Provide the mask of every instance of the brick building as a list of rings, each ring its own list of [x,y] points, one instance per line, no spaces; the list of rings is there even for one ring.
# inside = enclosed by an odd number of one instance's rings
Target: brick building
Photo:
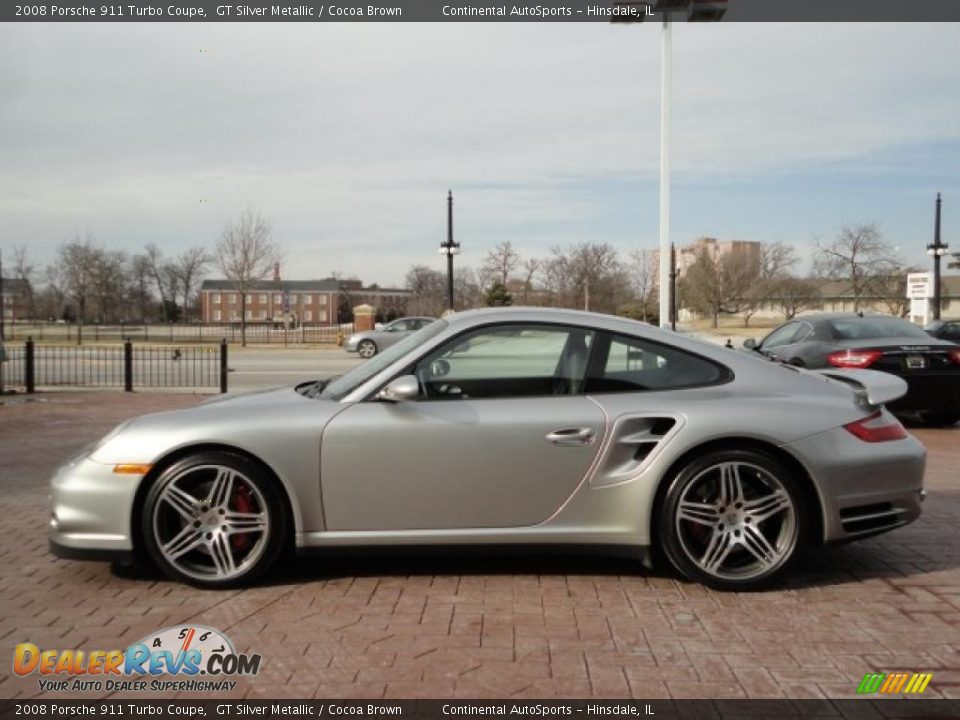
[[[281,280],[276,272],[273,279],[257,283],[255,289],[247,293],[245,305],[241,308],[240,294],[231,280],[205,280],[200,289],[202,323],[239,323],[243,312],[247,322],[290,322],[294,324],[333,324],[337,322],[338,310],[342,305],[351,308],[362,303],[370,304],[384,316],[399,316],[405,314],[410,292],[403,289],[380,288],[375,285],[364,287],[360,281],[329,278],[317,280]]]
[[[3,303],[2,301],[4,323],[11,323],[22,320],[28,319],[27,283],[21,279],[3,278],[2,283]]]
[[[680,274],[685,274],[704,251],[715,263],[727,256],[736,256],[740,262],[759,265],[761,258],[761,243],[757,241],[747,241],[733,240],[723,241],[710,237],[703,237],[689,245],[677,248],[677,267]]]

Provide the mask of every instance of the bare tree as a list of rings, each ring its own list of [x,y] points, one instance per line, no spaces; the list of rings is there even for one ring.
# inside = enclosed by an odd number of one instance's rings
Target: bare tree
[[[446,307],[446,283],[443,274],[425,265],[414,265],[406,274],[406,287],[412,293],[407,309],[410,314],[439,316]]]
[[[794,277],[788,275],[784,275],[773,282],[770,288],[769,295],[784,315],[785,320],[792,320],[800,311],[817,308],[821,301],[821,294],[818,283],[815,279]]]
[[[177,281],[183,302],[183,322],[189,321],[189,310],[195,297],[198,285],[206,273],[207,268],[213,259],[203,247],[192,247],[179,255],[172,265],[173,274]]]
[[[554,247],[552,256],[546,263],[544,273],[545,288],[551,304],[563,307],[577,307],[602,312],[613,313],[630,295],[630,276],[622,265],[615,249],[610,244],[584,242],[565,249]]]
[[[99,323],[107,323],[125,319],[122,314],[128,309],[125,300],[126,278],[128,259],[123,251],[108,251],[104,249],[97,249],[92,258],[91,275],[91,295],[94,302],[92,308],[95,320]]]
[[[241,333],[242,345],[246,346],[246,296],[263,279],[270,276],[275,263],[281,262],[282,253],[278,246],[272,241],[270,224],[257,212],[249,209],[244,212],[236,223],[231,221],[224,226],[215,252],[217,265],[226,278],[232,282],[239,295],[241,306]]]
[[[842,278],[848,281],[853,295],[854,311],[859,311],[861,299],[870,290],[871,286],[882,282],[889,274],[890,268],[898,264],[893,248],[883,240],[879,231],[873,223],[842,227],[839,235],[831,241],[818,241],[816,245],[819,254],[814,263],[814,270],[817,275],[826,278]]]
[[[657,253],[652,250],[645,249],[631,251],[629,259],[630,280],[639,312],[639,318],[646,323],[651,316],[653,309],[657,301],[658,271]]]
[[[13,253],[13,271],[14,277],[21,281],[23,286],[23,290],[27,305],[28,313],[31,319],[36,318],[36,298],[35,289],[33,281],[37,271],[36,266],[29,261],[28,250],[26,245],[14,246]]]
[[[542,262],[536,258],[529,258],[522,263],[523,271],[524,275],[522,295],[522,302],[525,306],[530,303],[530,297],[534,289],[534,278],[542,269]]]
[[[495,248],[488,251],[484,263],[484,270],[495,277],[502,285],[507,286],[511,274],[520,262],[520,255],[513,248],[510,240],[500,242]]]
[[[887,313],[902,318],[908,315],[911,301],[907,298],[907,273],[921,272],[920,268],[903,266],[898,263],[893,263],[886,268],[883,276],[874,278],[872,286],[872,293],[878,297],[881,305]]]
[[[160,296],[161,310],[161,318],[163,322],[171,322],[170,312],[176,303],[176,289],[170,286],[175,280],[175,275],[172,271],[172,266],[164,260],[162,250],[154,243],[148,243],[145,248],[145,261],[151,278]]]
[[[749,327],[750,318],[768,304],[778,282],[787,276],[789,270],[798,260],[793,246],[780,242],[761,243],[759,247],[759,262],[756,267],[756,276],[752,281],[746,291],[741,303],[740,312],[744,319],[744,327]]]
[[[44,318],[62,319],[64,314],[66,295],[66,281],[62,266],[58,260],[47,265],[44,270],[45,287],[40,295]]]
[[[462,310],[480,306],[483,302],[484,293],[477,279],[477,273],[469,267],[459,267],[454,270],[454,290],[455,306]]]
[[[94,294],[95,277],[100,249],[96,246],[93,238],[89,234],[83,239],[77,238],[59,249],[59,257],[66,293],[76,304],[76,319],[78,323],[78,344],[82,343],[82,328],[88,313],[88,305]]]
[[[759,275],[759,258],[747,252],[730,252],[715,258],[707,249],[701,249],[681,280],[679,290],[688,306],[711,317],[714,329],[719,326],[719,315],[740,312],[752,302],[749,298],[751,287],[756,281]]]
[[[135,255],[132,259],[130,265],[130,271],[128,275],[128,293],[138,312],[136,318],[141,322],[146,322],[152,315],[152,310],[155,299],[151,291],[152,274],[149,259],[144,255]]]

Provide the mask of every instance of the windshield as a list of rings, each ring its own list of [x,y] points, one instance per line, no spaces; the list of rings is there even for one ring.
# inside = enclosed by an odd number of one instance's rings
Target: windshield
[[[370,359],[359,365],[349,372],[331,381],[324,389],[320,396],[323,399],[339,401],[355,388],[365,382],[413,349],[443,331],[447,326],[447,321],[438,320],[431,323]]]
[[[904,320],[884,317],[866,317],[862,318],[847,318],[830,320],[829,324],[832,338],[836,340],[853,340],[907,337],[930,338],[926,331]]]

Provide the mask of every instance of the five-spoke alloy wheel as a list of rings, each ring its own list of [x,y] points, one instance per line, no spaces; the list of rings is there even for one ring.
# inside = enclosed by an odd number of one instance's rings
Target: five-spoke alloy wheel
[[[365,339],[358,344],[357,349],[358,354],[361,358],[368,359],[376,355],[378,349],[375,343],[371,340]]]
[[[687,577],[718,589],[731,590],[751,590],[768,584],[783,572],[804,540],[806,521],[805,507],[795,479],[788,469],[771,457],[751,450],[730,450],[710,453],[687,464],[672,480],[660,509],[658,524],[664,551],[675,568]]]
[[[170,576],[201,587],[220,588],[248,583],[275,562],[286,535],[286,522],[279,494],[272,478],[268,478],[260,467],[241,456],[219,452],[196,454],[166,468],[153,484],[147,496],[142,522],[143,537],[148,551],[156,563]]]

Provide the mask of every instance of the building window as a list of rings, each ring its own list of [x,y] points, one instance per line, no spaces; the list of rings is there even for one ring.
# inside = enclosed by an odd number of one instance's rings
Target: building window
[[[221,302],[221,295],[218,293],[216,293],[212,295],[212,303],[215,304],[220,304]]]
[[[213,312],[213,318],[215,322],[217,322],[221,321],[221,311],[218,309]]]
[[[280,293],[275,293],[274,296],[274,303],[279,304],[283,303],[282,302],[282,294]]]
[[[247,309],[245,312],[245,316],[246,320],[252,320],[253,318],[253,313],[251,309]]]
[[[308,310],[304,311],[304,321],[307,322],[311,322],[313,318],[313,314],[311,310]]]
[[[252,304],[253,300],[253,295],[251,294],[245,294],[245,304],[250,305],[248,304]]]
[[[319,296],[319,303],[322,305],[327,305],[328,300],[328,296],[325,294]]]
[[[259,319],[264,320],[267,318],[267,313],[265,309],[261,309],[259,312]]]
[[[268,301],[268,295],[266,294],[260,294],[259,297],[259,303],[263,305],[266,305]]]
[[[326,323],[328,320],[327,312],[325,311],[321,311],[319,312],[318,313],[318,321]]]
[[[314,296],[312,295],[307,295],[306,298],[306,304],[313,304],[314,300]]]
[[[237,300],[237,294],[233,293],[232,293],[228,295],[228,302],[231,304],[236,304]]]

